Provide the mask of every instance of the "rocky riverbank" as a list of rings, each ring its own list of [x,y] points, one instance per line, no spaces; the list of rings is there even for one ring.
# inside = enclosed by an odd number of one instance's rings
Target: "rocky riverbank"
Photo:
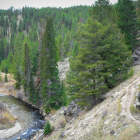
[[[0,130],[0,139],[5,139],[10,137],[18,133],[22,130],[22,128],[19,122],[16,122],[14,126],[14,127],[8,129]]]
[[[39,109],[40,114],[44,116],[45,121],[49,120],[47,119],[52,119],[52,115],[48,115],[47,117],[43,109],[41,108],[39,108],[28,101],[29,100],[25,97],[23,88],[19,89],[21,90],[16,90],[14,87],[15,80],[13,79],[12,75],[8,74],[7,76],[8,78],[8,82],[6,83],[2,82],[0,85],[0,93],[3,93],[7,95],[13,96],[18,99],[20,99],[26,103],[26,104],[30,105],[35,108],[38,109]],[[62,62],[58,62],[59,76],[61,81],[65,79],[66,75],[66,73],[69,69],[69,58],[67,58]],[[43,129],[39,130],[38,130],[31,139],[34,140],[41,136],[42,134],[43,136]],[[4,81],[5,74],[3,73],[1,73],[3,80]]]

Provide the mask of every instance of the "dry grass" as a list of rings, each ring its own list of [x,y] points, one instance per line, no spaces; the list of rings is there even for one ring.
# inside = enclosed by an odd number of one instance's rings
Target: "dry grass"
[[[55,115],[56,111],[55,109],[52,109],[50,115],[51,113],[51,116]]]
[[[94,127],[92,131],[89,133],[91,134],[89,134],[82,139],[82,140],[86,140],[84,139],[89,140],[114,140],[115,138],[116,137],[109,135],[111,134],[106,134],[103,132],[103,128],[104,124],[103,121],[100,121],[98,125]]]
[[[121,113],[122,107],[120,101],[121,103],[121,98],[118,98],[117,102],[117,106],[116,113],[119,114]]]
[[[55,123],[51,124],[51,127],[52,133],[55,129],[55,124],[53,124]]]
[[[128,128],[127,128],[123,131],[122,132],[117,139],[118,140],[133,140],[133,137],[139,133],[139,129],[136,124],[130,124]]]
[[[8,80],[9,81],[5,83],[4,80],[5,82],[5,73],[3,73],[1,72],[2,79],[3,79],[1,83],[0,84],[0,88],[1,86],[0,91],[2,93],[4,93],[15,96],[16,97],[18,97],[17,94],[17,90],[15,88],[15,80],[14,80],[12,75],[8,74],[7,73]],[[21,88],[20,92],[23,93],[23,89]],[[24,97],[22,96],[25,94],[21,94],[23,95],[19,97]]]
[[[2,129],[6,129],[12,127],[15,123],[17,119],[18,118],[14,118],[10,112],[5,108],[3,107],[4,108],[0,109],[0,131]]]
[[[139,133],[139,129],[137,125],[133,123],[128,126],[130,127],[128,127],[121,132],[119,136],[116,136],[116,137],[112,135],[103,133],[102,128],[103,125],[102,122],[96,127],[94,128],[90,136],[89,133],[87,137],[84,137],[84,139],[89,140],[134,140],[133,138]]]
[[[137,109],[136,108],[136,107],[131,104],[130,107],[130,111],[132,115],[137,114],[139,113],[140,115],[140,111]]]
[[[66,122],[65,118],[61,117],[59,120],[59,122],[58,122],[62,129],[63,128],[64,128],[66,124]]]

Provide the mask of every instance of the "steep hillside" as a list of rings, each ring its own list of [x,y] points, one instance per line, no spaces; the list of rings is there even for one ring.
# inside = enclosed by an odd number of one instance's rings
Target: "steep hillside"
[[[105,94],[104,93],[105,100],[97,105],[92,109],[88,111],[82,111],[76,119],[74,118],[71,120],[67,122],[65,120],[65,116],[63,115],[64,111],[67,108],[62,108],[58,111],[52,110],[50,114],[46,116],[46,119],[49,120],[54,129],[51,135],[45,136],[44,136],[43,140],[56,140],[60,139],[71,140],[75,139],[80,140],[93,140],[91,139],[100,140],[139,140],[140,117],[139,119],[140,114],[138,112],[135,108],[138,103],[137,97],[138,91],[139,93],[140,77],[140,65],[134,67],[134,76],[120,84],[109,92]],[[8,75],[9,82],[1,85],[1,92],[11,94],[15,96],[24,97],[20,95],[23,91],[22,90],[18,91],[15,90],[13,86],[14,82],[11,77],[12,76]],[[68,57],[64,62],[60,62],[59,61],[58,66],[60,73],[60,79],[61,79],[65,78],[65,74],[66,72],[69,68]],[[43,134],[43,130],[39,130],[36,135],[32,139],[34,140],[38,138]],[[2,75],[4,79],[4,74],[2,74]],[[132,106],[134,106],[133,110]]]
[[[60,139],[71,140],[75,139],[80,140],[93,140],[91,139],[100,140],[134,140],[139,140],[140,118],[139,119],[140,114],[137,112],[140,112],[135,109],[137,102],[137,95],[139,91],[140,79],[140,66],[134,66],[135,72],[134,76],[120,84],[120,85],[116,87],[109,92],[105,94],[106,99],[101,103],[99,104],[89,111],[85,112],[86,111],[82,111],[77,118],[78,119],[74,119],[69,122],[67,122],[65,127],[61,129],[61,121],[63,121],[64,116],[62,115],[59,116],[52,124],[55,128],[54,132],[50,135],[46,137],[42,138],[45,140],[56,140]],[[55,118],[56,114],[58,114],[58,112],[57,112],[50,118]],[[63,111],[59,111],[60,115],[62,112]]]

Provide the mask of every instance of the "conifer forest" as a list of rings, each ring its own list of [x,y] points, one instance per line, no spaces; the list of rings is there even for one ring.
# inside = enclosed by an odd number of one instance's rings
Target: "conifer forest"
[[[15,89],[20,90],[23,86],[25,95],[31,103],[38,106],[42,106],[46,113],[49,113],[52,109],[56,110],[63,106],[67,106],[72,100],[77,99],[77,104],[83,107],[93,107],[100,99],[101,95],[102,95],[128,78],[133,74],[133,70],[131,68],[133,65],[133,61],[132,54],[139,44],[140,16],[140,0],[136,1],[126,0],[118,0],[118,3],[112,4],[107,0],[98,0],[91,6],[75,6],[67,8],[53,8],[49,7],[45,8],[34,8],[25,6],[21,10],[11,7],[7,10],[0,10],[0,70],[5,73],[5,81],[8,81],[7,74],[10,73],[13,77],[15,81]],[[69,57],[70,68],[64,81],[60,81],[59,75],[58,64],[59,61],[64,61],[64,59]]]

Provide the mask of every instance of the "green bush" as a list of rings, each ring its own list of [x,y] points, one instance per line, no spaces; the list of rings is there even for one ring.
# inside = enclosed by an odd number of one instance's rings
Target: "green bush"
[[[5,72],[5,63],[4,59],[1,63],[1,71],[4,72]]]
[[[5,82],[8,82],[7,74],[5,74]]]
[[[2,82],[3,78],[2,80],[2,76],[0,72],[0,82]]]
[[[44,128],[44,134],[46,135],[52,132],[50,122],[48,120]]]
[[[136,114],[140,114],[140,110],[136,109],[136,107],[134,107],[131,103],[130,107],[130,111],[132,115]]]

